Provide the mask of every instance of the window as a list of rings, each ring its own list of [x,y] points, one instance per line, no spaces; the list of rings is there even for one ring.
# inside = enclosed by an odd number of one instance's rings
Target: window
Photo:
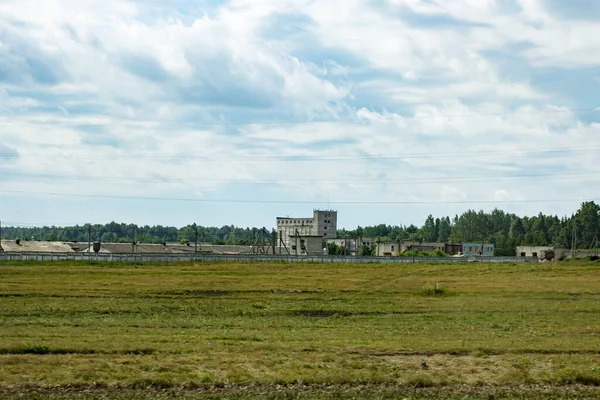
[[[525,257],[526,255],[526,253],[525,252],[521,252],[521,257]]]
[[[324,233],[324,236],[327,236],[327,233]]]
[[[329,228],[326,226],[323,228],[326,230]]]
[[[297,246],[296,248],[296,245],[292,245],[292,250],[296,250]]]
[[[537,252],[533,252],[532,255],[533,257],[537,257]]]
[[[391,248],[392,253],[395,249],[393,244],[391,247]]]

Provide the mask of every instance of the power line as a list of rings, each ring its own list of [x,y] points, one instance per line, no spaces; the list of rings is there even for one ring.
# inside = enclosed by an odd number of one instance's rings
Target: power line
[[[66,197],[85,198],[108,199],[137,200],[162,201],[189,202],[214,203],[267,204],[325,204],[329,202],[325,200],[317,201],[285,200],[265,200],[243,199],[214,199],[192,198],[175,198],[153,197],[122,196],[110,195],[98,195],[67,193],[36,192],[9,190],[0,190],[0,193]],[[578,202],[595,201],[598,199],[538,199],[534,200],[482,200],[440,201],[415,200],[407,201],[328,201],[332,204],[347,205],[407,205],[430,204],[490,204],[513,203],[545,203]]]
[[[480,117],[531,115],[537,115],[541,114],[591,112],[600,111],[600,107],[588,107],[586,108],[561,108],[530,111],[519,111],[476,113],[452,114],[424,115],[419,115],[405,116],[397,114],[393,115],[379,115],[373,119],[356,117],[352,118],[333,118],[323,119],[285,120],[241,121],[190,122],[167,122],[145,121],[137,123],[118,123],[118,127],[155,129],[159,127],[203,127],[226,126],[275,125],[306,124],[331,123],[342,123],[375,122],[379,120],[410,120],[433,119],[450,119]],[[105,127],[109,124],[103,123],[80,123],[72,122],[66,125],[63,121],[62,127],[88,128]],[[5,119],[0,121],[0,124],[4,124],[12,127],[25,126],[29,126],[32,124],[16,124],[13,122]],[[38,124],[50,124],[53,126],[59,126],[62,124],[56,120],[40,121],[33,121]]]
[[[379,155],[363,154],[347,156],[319,156],[309,155],[287,156],[242,156],[230,157],[208,156],[146,156],[124,155],[87,155],[65,154],[49,155],[41,153],[22,153],[10,152],[0,153],[0,157],[12,158],[29,157],[35,157],[39,159],[59,159],[66,160],[71,159],[94,160],[111,160],[122,159],[174,161],[181,160],[229,161],[236,160],[269,160],[292,161],[320,161],[353,160],[361,159],[372,160],[406,159],[429,158],[441,158],[485,156],[536,153],[545,153],[582,152],[600,150],[600,145],[591,146],[569,147],[559,147],[542,149],[538,148],[534,149],[488,150],[458,152],[436,153],[383,154]]]
[[[47,226],[63,226],[71,224],[72,223],[68,223],[46,222],[42,223],[28,222],[6,221],[2,221],[14,228],[15,227],[20,227],[24,228],[31,227],[39,227],[41,223]],[[72,226],[81,226],[79,227],[85,228],[87,224],[88,223],[83,223],[85,224],[75,224]],[[95,225],[97,224],[93,224],[91,225]]]
[[[49,174],[6,172],[2,172],[2,176],[12,176],[62,180],[87,180],[110,181],[128,181],[152,183],[163,183],[167,184],[186,183],[222,184],[235,185],[298,185],[331,184],[350,184],[373,185],[384,183],[403,183],[424,184],[445,182],[450,183],[462,183],[486,181],[491,179],[498,180],[506,180],[532,178],[545,179],[549,178],[560,179],[576,179],[597,178],[600,173],[549,173],[502,175],[459,176],[455,175],[447,176],[407,178],[387,178],[369,177],[353,179],[339,180],[258,180],[194,179],[149,178],[137,177],[71,175],[61,174]]]

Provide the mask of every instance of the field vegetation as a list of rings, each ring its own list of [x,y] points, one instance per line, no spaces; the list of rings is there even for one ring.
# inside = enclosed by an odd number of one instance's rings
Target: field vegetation
[[[0,398],[36,397],[41,398],[346,398],[592,398],[600,396],[600,262],[497,264],[371,265],[255,263],[251,264],[213,263],[158,265],[87,264],[65,263],[0,263]]]

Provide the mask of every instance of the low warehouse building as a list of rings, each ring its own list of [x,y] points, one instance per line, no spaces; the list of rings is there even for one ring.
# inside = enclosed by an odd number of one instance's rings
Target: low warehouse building
[[[35,241],[13,240],[1,240],[1,248],[6,252],[33,253],[67,253],[74,252],[73,248],[68,243],[49,241]]]
[[[569,250],[552,246],[518,246],[516,249],[516,256],[521,257],[535,257],[542,260],[558,260],[566,258],[569,254]]]

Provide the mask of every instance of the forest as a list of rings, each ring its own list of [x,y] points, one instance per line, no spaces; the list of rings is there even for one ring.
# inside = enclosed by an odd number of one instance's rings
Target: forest
[[[541,214],[530,217],[522,217],[496,209],[490,212],[469,210],[460,215],[440,217],[428,216],[421,227],[383,224],[372,226],[358,227],[353,230],[340,229],[337,236],[343,238],[361,237],[376,240],[411,240],[462,243],[471,242],[483,242],[495,244],[497,255],[514,255],[515,247],[520,245],[551,246],[585,249],[598,247],[598,234],[600,226],[600,206],[594,202],[583,202],[579,209],[570,216],[561,217]],[[140,226],[129,224],[111,222],[107,224],[81,225],[62,227],[53,226],[37,227],[2,227],[2,239],[9,239],[87,242],[89,237],[92,241],[113,242],[132,242],[135,234],[135,240],[140,243],[193,242],[197,237],[199,242],[206,243],[237,245],[252,245],[259,236],[270,237],[270,230],[264,228],[243,228],[234,226],[208,227],[189,225],[181,228],[164,226]]]

